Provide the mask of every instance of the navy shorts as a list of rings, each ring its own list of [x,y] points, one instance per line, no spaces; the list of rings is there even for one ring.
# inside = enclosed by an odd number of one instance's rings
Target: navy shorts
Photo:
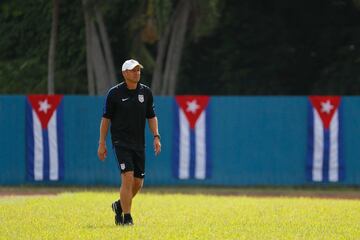
[[[133,171],[134,173],[134,177],[139,178],[144,178],[145,176],[145,151],[143,150],[134,150],[127,148],[119,146],[113,146],[114,148],[115,154],[118,164],[119,170],[120,168],[121,173],[124,173],[129,171]]]

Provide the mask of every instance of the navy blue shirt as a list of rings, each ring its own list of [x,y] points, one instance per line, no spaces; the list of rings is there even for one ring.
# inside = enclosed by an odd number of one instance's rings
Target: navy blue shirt
[[[122,82],[109,90],[107,95],[103,113],[103,117],[111,120],[111,128],[110,128],[113,145],[120,146],[136,150],[144,150],[145,144],[145,120],[156,116],[154,109],[153,96],[150,88],[143,84],[138,83],[136,89],[132,90],[128,89],[126,83]]]

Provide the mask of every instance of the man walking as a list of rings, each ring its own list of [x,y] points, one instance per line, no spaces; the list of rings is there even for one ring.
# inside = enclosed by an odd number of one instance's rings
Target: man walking
[[[106,138],[109,126],[111,122],[111,138],[115,154],[121,174],[120,199],[112,204],[112,208],[115,214],[115,225],[133,225],[133,220],[131,214],[131,208],[132,200],[142,187],[145,174],[145,120],[148,119],[148,123],[154,138],[153,146],[156,155],[160,154],[161,148],[160,137],[158,129],[158,122],[154,111],[153,96],[150,88],[143,84],[139,83],[142,65],[135,60],[131,59],[124,62],[122,66],[122,73],[125,81],[110,89],[107,95],[100,127],[100,133],[98,151],[98,158],[103,161],[107,157]]]

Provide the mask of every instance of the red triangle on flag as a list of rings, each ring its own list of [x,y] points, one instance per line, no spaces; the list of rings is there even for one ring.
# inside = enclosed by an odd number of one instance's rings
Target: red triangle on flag
[[[29,95],[28,98],[33,110],[35,111],[41,123],[42,128],[46,130],[49,121],[54,112],[57,108],[61,101],[63,96],[61,95]]]
[[[309,98],[311,103],[318,113],[323,123],[325,129],[328,129],[330,125],[331,120],[334,115],[335,112],[338,108],[340,104],[341,98],[340,96],[310,96]]]
[[[207,106],[209,102],[209,96],[193,95],[184,95],[182,96],[176,96],[176,101],[181,109],[182,109],[189,122],[190,127],[193,129],[200,115]]]

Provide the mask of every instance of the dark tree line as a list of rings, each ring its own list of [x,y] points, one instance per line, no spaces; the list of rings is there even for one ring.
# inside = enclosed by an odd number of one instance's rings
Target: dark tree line
[[[107,87],[117,81],[122,81],[120,71],[122,62],[129,57],[136,58],[145,65],[142,81],[152,87],[156,95],[193,94],[238,95],[261,95],[360,94],[360,5],[357,0],[316,0],[293,1],[279,0],[274,1],[258,0],[208,0],[111,0],[107,1],[85,0],[28,1],[14,0],[3,0],[0,4],[0,93],[9,94],[46,93],[48,88],[48,79],[53,78],[55,93],[70,94],[103,94]],[[53,67],[49,57],[54,7],[58,1],[58,22],[56,48]],[[52,66],[54,76],[49,75]]]

